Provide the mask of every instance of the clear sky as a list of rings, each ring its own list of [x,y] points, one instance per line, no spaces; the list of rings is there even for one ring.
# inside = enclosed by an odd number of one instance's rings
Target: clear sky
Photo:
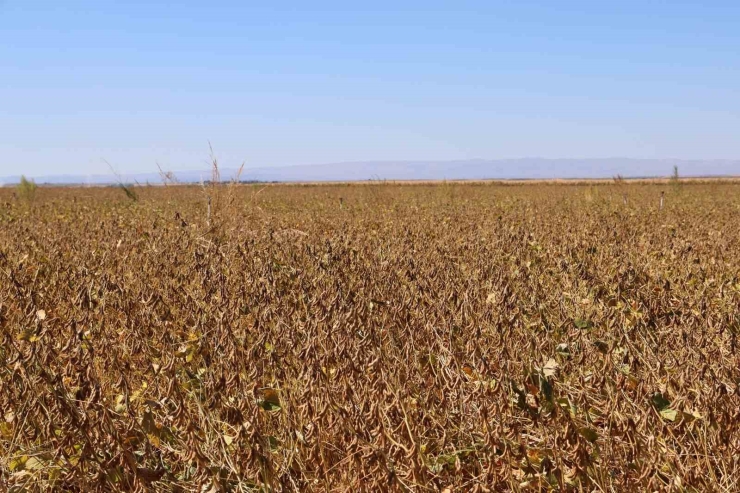
[[[0,0],[0,174],[107,173],[104,157],[122,172],[155,171],[157,160],[167,169],[203,169],[210,140],[225,166],[262,166],[372,160],[393,160],[542,157],[740,158],[740,1],[438,1],[307,2],[84,0]]]

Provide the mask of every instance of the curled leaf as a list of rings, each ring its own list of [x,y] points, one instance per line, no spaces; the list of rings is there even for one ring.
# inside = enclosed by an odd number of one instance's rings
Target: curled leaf
[[[592,428],[586,427],[582,427],[578,429],[579,434],[591,443],[595,443],[598,439],[598,435],[597,431]]]
[[[652,397],[651,400],[656,409],[660,411],[666,408],[670,405],[670,401],[660,392],[655,392]]]
[[[267,411],[277,411],[281,409],[281,405],[277,391],[273,389],[267,389],[264,393],[263,398],[258,401],[258,405],[263,409]]]
[[[552,357],[547,362],[543,368],[543,374],[547,377],[554,376],[557,372],[560,366]]]

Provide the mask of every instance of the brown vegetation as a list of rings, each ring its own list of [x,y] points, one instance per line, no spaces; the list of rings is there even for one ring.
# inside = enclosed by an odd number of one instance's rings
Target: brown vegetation
[[[13,492],[53,488],[80,491],[487,491],[606,490],[737,491],[740,474],[740,363],[736,344],[740,325],[740,187],[736,184],[626,184],[615,186],[510,186],[463,184],[403,186],[213,186],[205,196],[200,187],[137,187],[135,202],[117,188],[40,188],[32,204],[0,189],[0,486]],[[657,208],[661,191],[665,191],[665,207]]]

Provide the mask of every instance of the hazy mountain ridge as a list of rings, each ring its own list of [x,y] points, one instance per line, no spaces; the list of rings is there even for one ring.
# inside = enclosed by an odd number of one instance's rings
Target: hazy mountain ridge
[[[244,169],[240,181],[281,181],[286,182],[386,180],[521,179],[590,178],[610,178],[618,174],[627,177],[652,177],[669,176],[677,165],[681,176],[740,176],[740,160],[692,160],[615,158],[597,159],[563,159],[521,158],[523,159],[432,161],[372,161],[274,167],[260,167]],[[32,176],[38,184],[105,184],[116,183],[117,179],[111,174],[79,175],[61,175]],[[190,183],[211,179],[210,169],[195,171],[173,171],[179,182]],[[163,180],[157,172],[120,175],[123,181],[129,183],[159,183]],[[222,180],[228,180],[237,174],[235,169],[221,169]],[[0,178],[0,183],[11,184],[19,182],[20,175]]]

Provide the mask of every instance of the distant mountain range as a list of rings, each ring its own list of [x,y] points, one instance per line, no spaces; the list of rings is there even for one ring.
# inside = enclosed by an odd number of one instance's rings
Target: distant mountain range
[[[523,158],[521,159],[437,161],[375,161],[277,167],[261,167],[244,169],[240,181],[288,182],[343,181],[392,180],[445,180],[514,179],[532,179],[581,178],[585,179],[610,178],[619,174],[626,178],[663,177],[673,174],[673,166],[678,166],[680,176],[740,176],[740,160],[687,160],[608,158],[603,159],[561,159]],[[100,185],[114,183],[118,180],[111,174],[65,175],[31,176],[38,184],[83,184]],[[199,171],[173,171],[179,183],[190,183],[210,179],[210,169]],[[162,181],[158,172],[121,175],[121,179],[128,183],[158,183]],[[0,177],[0,184],[12,184],[20,181],[20,175]],[[222,180],[230,180],[237,171],[233,169],[221,169]]]

